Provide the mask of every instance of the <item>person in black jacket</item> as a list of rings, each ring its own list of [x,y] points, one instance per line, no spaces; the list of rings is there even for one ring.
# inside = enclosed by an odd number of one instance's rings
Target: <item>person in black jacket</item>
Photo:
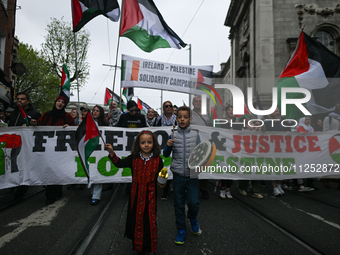
[[[135,101],[131,100],[129,102],[128,100],[127,107],[128,113],[124,114],[121,115],[117,124],[115,125],[118,127],[138,128],[143,127],[147,127],[145,117],[137,112],[138,109],[137,104]]]
[[[21,104],[22,107],[25,111],[27,115],[29,121],[32,119],[38,119],[41,115],[38,111],[37,112],[31,104],[30,105],[30,100],[29,95],[23,92],[21,92],[17,94],[17,99],[16,97],[17,102]],[[10,117],[9,121],[8,126],[26,126],[26,123],[18,107],[19,106],[16,106]]]
[[[30,105],[30,100],[29,95],[23,92],[19,92],[16,97],[17,103],[20,103],[26,114],[29,121],[32,119],[38,119],[41,115],[38,111],[37,112],[31,104]],[[26,123],[17,105],[12,113],[11,113],[8,124],[9,127],[16,126],[26,126]],[[14,201],[15,203],[19,203],[21,202],[29,187],[30,186],[23,185],[22,186],[18,186],[15,191],[15,197]],[[11,153],[11,171],[14,172],[18,172],[19,170],[17,166],[16,159],[19,153],[20,153],[21,147],[17,147],[19,148],[12,148]]]

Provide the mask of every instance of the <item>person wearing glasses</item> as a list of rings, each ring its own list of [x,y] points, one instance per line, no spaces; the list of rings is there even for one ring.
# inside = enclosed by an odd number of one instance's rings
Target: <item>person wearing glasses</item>
[[[176,119],[176,115],[173,112],[173,106],[171,102],[172,101],[165,101],[163,104],[163,114],[158,117],[156,121],[156,125],[154,126],[170,126],[177,125]],[[163,193],[161,197],[161,200],[167,200],[168,198],[169,193],[170,185],[172,181],[169,180],[166,185],[163,189]]]
[[[118,127],[137,128],[143,127],[147,127],[146,123],[145,118],[144,116],[138,113],[138,109],[137,104],[135,101],[131,100],[127,102],[127,108],[128,112],[126,114],[122,114],[119,119],[118,123],[115,125]]]
[[[176,115],[173,112],[173,106],[171,102],[172,101],[165,101],[163,104],[163,114],[158,117],[156,121],[156,125],[154,126],[170,126],[177,125],[176,119]]]

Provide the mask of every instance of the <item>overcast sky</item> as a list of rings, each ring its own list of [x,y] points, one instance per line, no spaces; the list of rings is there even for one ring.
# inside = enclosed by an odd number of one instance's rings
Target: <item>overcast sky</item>
[[[213,65],[214,72],[220,71],[220,62],[226,62],[230,55],[230,43],[228,38],[229,30],[224,24],[230,1],[226,0],[173,0],[169,1],[159,0],[153,0],[167,24],[180,36],[185,43],[192,45],[192,65]],[[102,64],[115,64],[118,38],[119,22],[113,22],[103,16],[98,16],[82,27],[90,32],[91,44],[89,48],[90,78],[87,84],[80,93],[80,100],[87,103],[103,105],[105,88],[112,89],[114,70]],[[16,4],[22,8],[16,11],[16,28],[15,33],[21,42],[30,44],[36,49],[40,50],[46,34],[46,28],[52,16],[59,19],[64,16],[64,21],[72,22],[71,0],[48,1],[44,0],[18,0]],[[139,49],[130,39],[121,37],[118,58],[118,65],[120,65],[121,54],[125,54],[146,59],[177,64],[189,65],[189,48],[180,49],[158,49],[150,53],[146,53]],[[155,109],[161,106],[161,91],[139,88],[135,90],[135,95]],[[172,92],[163,92],[163,100],[170,100],[175,104],[181,106],[183,101],[188,105],[188,95]],[[118,69],[114,91],[119,95],[120,83],[120,71]],[[78,101],[77,93],[73,94],[70,101]],[[120,7],[122,1],[118,0]]]

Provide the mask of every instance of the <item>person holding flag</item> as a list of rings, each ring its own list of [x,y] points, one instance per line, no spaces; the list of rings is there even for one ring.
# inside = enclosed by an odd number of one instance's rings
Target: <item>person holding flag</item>
[[[102,106],[97,105],[93,107],[92,114],[94,120],[97,124],[99,126],[108,126],[105,116],[104,110]],[[91,188],[92,197],[90,205],[98,205],[99,202],[101,198],[101,194],[103,189],[103,184],[93,184],[92,183]]]
[[[28,94],[23,92],[19,92],[16,97],[17,105],[12,113],[9,118],[8,127],[19,126],[27,126],[27,122],[28,124],[31,119],[38,119],[41,115],[30,103],[30,98]],[[14,193],[15,194],[14,203],[18,203],[22,202],[23,197],[26,193],[29,187],[30,186],[22,185],[17,187]],[[21,147],[13,148],[11,152],[11,159],[16,159],[16,156],[20,153]],[[12,160],[12,170],[16,165],[16,160]]]
[[[42,115],[37,111],[36,111],[34,107],[30,104],[30,98],[28,94],[23,92],[19,92],[16,97],[17,103],[18,104],[11,115],[9,121],[8,126],[27,126],[27,123],[25,119],[26,117],[29,123],[31,119],[37,119]]]
[[[161,150],[156,137],[151,131],[143,130],[137,136],[133,144],[131,154],[123,159],[119,158],[116,154],[111,144],[106,144],[105,147],[109,154],[109,158],[114,165],[119,168],[128,167],[131,169],[132,177],[132,186],[129,198],[126,223],[125,232],[124,236],[132,240],[133,249],[141,254],[155,254],[157,247],[157,186],[163,187],[166,185],[157,182],[161,179],[159,175],[163,167],[163,161],[160,156]]]
[[[38,120],[32,119],[31,121],[31,125],[36,126],[36,125],[43,126],[62,126],[65,128],[68,126],[76,126],[73,117],[68,113],[65,110],[67,100],[64,96],[59,96],[55,101],[54,105],[51,111],[45,112]],[[47,185],[45,194],[46,198],[46,205],[52,204],[58,199],[62,196],[62,185]]]

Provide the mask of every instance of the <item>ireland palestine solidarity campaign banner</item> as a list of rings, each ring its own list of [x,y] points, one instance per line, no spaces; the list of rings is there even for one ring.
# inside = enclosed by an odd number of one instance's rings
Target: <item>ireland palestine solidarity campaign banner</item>
[[[326,177],[340,177],[340,131],[332,131],[311,133],[234,131],[225,129],[193,125],[190,127],[198,132],[202,141],[210,140],[217,148],[216,155],[210,166],[192,169],[193,176],[197,177],[198,172],[202,172],[198,175],[199,179],[235,179],[258,180],[273,180]],[[0,189],[8,188],[20,185],[87,184],[88,180],[78,156],[75,135],[77,127],[59,127],[45,126],[43,127],[21,127],[1,128],[0,133]],[[109,159],[102,140],[100,139],[99,144],[88,159],[89,169],[89,176],[92,183],[131,182],[130,168],[116,168]],[[135,136],[143,129],[131,128],[100,127],[104,140],[111,144],[119,157],[125,157],[129,155]],[[148,129],[154,132],[162,149],[164,148],[173,127],[152,127]],[[162,155],[165,167],[169,168],[171,161],[171,156],[165,159]],[[173,175],[169,173],[169,179]]]
[[[211,86],[212,82],[212,76],[213,66],[195,66],[174,64],[161,62],[134,57],[122,54],[121,77],[121,87],[139,87],[173,91],[185,93],[199,94],[206,93],[196,87],[200,85],[205,85]]]

